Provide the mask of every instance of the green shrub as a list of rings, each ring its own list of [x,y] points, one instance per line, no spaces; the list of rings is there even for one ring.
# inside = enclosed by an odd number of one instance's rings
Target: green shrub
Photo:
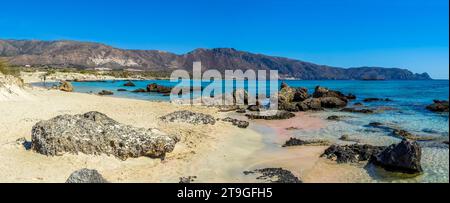
[[[11,75],[16,77],[20,77],[20,71],[19,69],[10,67],[8,63],[4,60],[0,60],[0,73],[4,74],[5,75]]]

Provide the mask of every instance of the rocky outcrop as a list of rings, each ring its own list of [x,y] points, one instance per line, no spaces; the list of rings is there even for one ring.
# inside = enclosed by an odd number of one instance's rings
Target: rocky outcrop
[[[129,81],[128,82],[123,85],[123,86],[130,87],[135,87],[136,86],[133,82]]]
[[[330,144],[330,142],[325,140],[303,140],[295,138],[290,138],[286,143],[282,145],[282,147],[299,146],[329,146]]]
[[[228,117],[221,120],[225,122],[229,122],[231,123],[235,126],[239,127],[240,128],[247,128],[249,126],[249,122],[247,121],[240,120]]]
[[[94,170],[83,168],[85,169],[81,169],[72,173],[66,181],[66,183],[108,183],[108,181],[104,179],[102,175],[96,170]]]
[[[267,168],[263,169],[259,169],[251,171],[244,171],[244,174],[247,175],[255,174],[260,175],[255,179],[262,180],[263,180],[270,183],[302,183],[302,181],[298,178],[291,172],[287,170],[280,168]]]
[[[98,95],[104,96],[108,95],[112,95],[115,94],[111,91],[105,90],[103,90],[99,92]]]
[[[256,119],[273,120],[280,120],[289,119],[295,117],[295,114],[292,113],[287,111],[275,111],[277,112],[269,111],[261,112],[260,112],[252,114],[245,114],[247,115],[244,115],[250,119]]]
[[[421,164],[421,158],[422,152],[420,147],[418,143],[414,141],[410,141],[405,139],[398,144],[395,144],[390,146],[380,153],[376,155],[371,158],[370,162],[376,165],[380,166],[389,171],[394,171],[412,174],[419,174],[423,172]]]
[[[320,99],[314,98],[308,98],[302,102],[297,104],[297,106],[300,111],[306,111],[310,110],[317,111],[323,110]]]
[[[70,82],[64,81],[62,82],[61,83],[58,88],[59,90],[67,92],[73,92],[74,90],[73,86]]]
[[[175,69],[181,69],[192,71],[192,65],[194,61],[201,61],[203,70],[213,69],[218,70],[222,73],[231,68],[234,70],[278,70],[280,75],[307,80],[321,80],[325,79],[336,80],[403,80],[430,79],[429,75],[425,73],[421,74],[415,74],[405,69],[372,67],[346,68],[333,67],[280,57],[276,57],[240,51],[230,48],[202,49],[197,49],[185,54],[179,55],[171,53],[154,50],[127,50],[114,48],[103,44],[71,41],[54,41],[0,40],[0,57],[5,57],[12,65],[27,65],[61,67],[104,68],[131,68],[149,71],[165,71]]]
[[[449,112],[449,101],[439,100],[434,100],[434,103],[426,107],[426,109],[427,109],[434,112]]]
[[[347,103],[346,101],[341,99],[337,97],[322,97],[321,99],[320,97],[321,107],[324,108],[339,108],[344,107],[348,104]]]
[[[372,157],[370,156],[377,155],[382,151],[387,148],[383,146],[379,146],[363,145],[355,144],[353,145],[343,145],[345,146],[337,145],[333,145],[326,149],[322,156],[323,157],[337,161],[337,163],[356,163],[362,161],[367,161]]]
[[[206,125],[207,124],[213,125],[217,122],[213,116],[201,113],[196,113],[189,111],[185,110],[183,111],[177,111],[164,116],[160,118],[162,120],[168,122],[179,122],[192,124],[197,125],[202,124]]]
[[[148,129],[138,128],[127,125],[121,124],[102,113],[96,112],[88,112],[88,113],[76,115],[61,115],[46,121],[39,122],[32,127],[32,149],[40,154],[51,156],[61,155],[65,153],[69,153],[76,154],[80,153],[98,155],[102,154],[111,155],[123,160],[144,156],[164,158],[166,153],[172,152],[178,140],[176,137],[170,136],[155,129]]]

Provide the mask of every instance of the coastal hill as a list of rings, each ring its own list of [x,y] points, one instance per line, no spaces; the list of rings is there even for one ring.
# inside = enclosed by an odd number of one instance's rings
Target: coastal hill
[[[222,72],[227,69],[279,70],[281,78],[292,78],[308,80],[320,80],[324,79],[335,80],[427,80],[432,78],[426,73],[416,74],[406,69],[374,67],[341,68],[322,65],[281,57],[276,57],[240,51],[231,48],[197,49],[182,55],[155,50],[132,50],[120,49],[97,43],[92,43],[72,41],[47,41],[25,40],[0,40],[0,57],[7,59],[10,64],[20,66],[47,66],[59,68],[65,67],[85,69],[101,68],[116,69],[129,69],[149,71],[169,71],[177,69],[192,70],[192,62],[201,60],[203,69],[216,69]]]

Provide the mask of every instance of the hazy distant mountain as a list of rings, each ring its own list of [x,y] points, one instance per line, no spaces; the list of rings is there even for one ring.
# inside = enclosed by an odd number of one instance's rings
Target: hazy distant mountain
[[[403,80],[422,79],[431,79],[427,73],[419,74],[415,74],[405,69],[373,67],[348,68],[348,69],[315,64],[287,58],[269,56],[241,51],[230,48],[204,49],[197,49],[191,52],[181,55],[155,50],[124,50],[101,44],[71,41],[45,41],[23,40],[0,40],[0,57],[6,57],[11,64],[18,65],[29,65],[38,66],[45,65],[55,67],[100,68],[125,69],[130,68],[142,70],[166,70],[181,69],[192,70],[192,61],[201,61],[203,69],[217,69],[220,71],[227,69],[240,69],[244,70],[248,69],[279,70],[281,77],[294,77],[300,79],[310,80],[315,79],[354,79],[358,80],[367,79]]]

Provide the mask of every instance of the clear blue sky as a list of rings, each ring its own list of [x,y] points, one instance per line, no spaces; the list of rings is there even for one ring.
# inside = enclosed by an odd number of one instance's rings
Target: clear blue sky
[[[2,1],[0,11],[0,39],[31,39],[50,40],[67,39],[100,42],[122,48],[135,49],[155,49],[183,53],[199,48],[229,47],[252,52],[288,57],[316,63],[342,67],[375,66],[408,68],[414,72],[429,72],[433,78],[448,78],[449,58],[449,0],[274,0],[130,0],[124,1],[104,0],[52,1],[48,0],[34,1],[14,0],[16,1]]]

